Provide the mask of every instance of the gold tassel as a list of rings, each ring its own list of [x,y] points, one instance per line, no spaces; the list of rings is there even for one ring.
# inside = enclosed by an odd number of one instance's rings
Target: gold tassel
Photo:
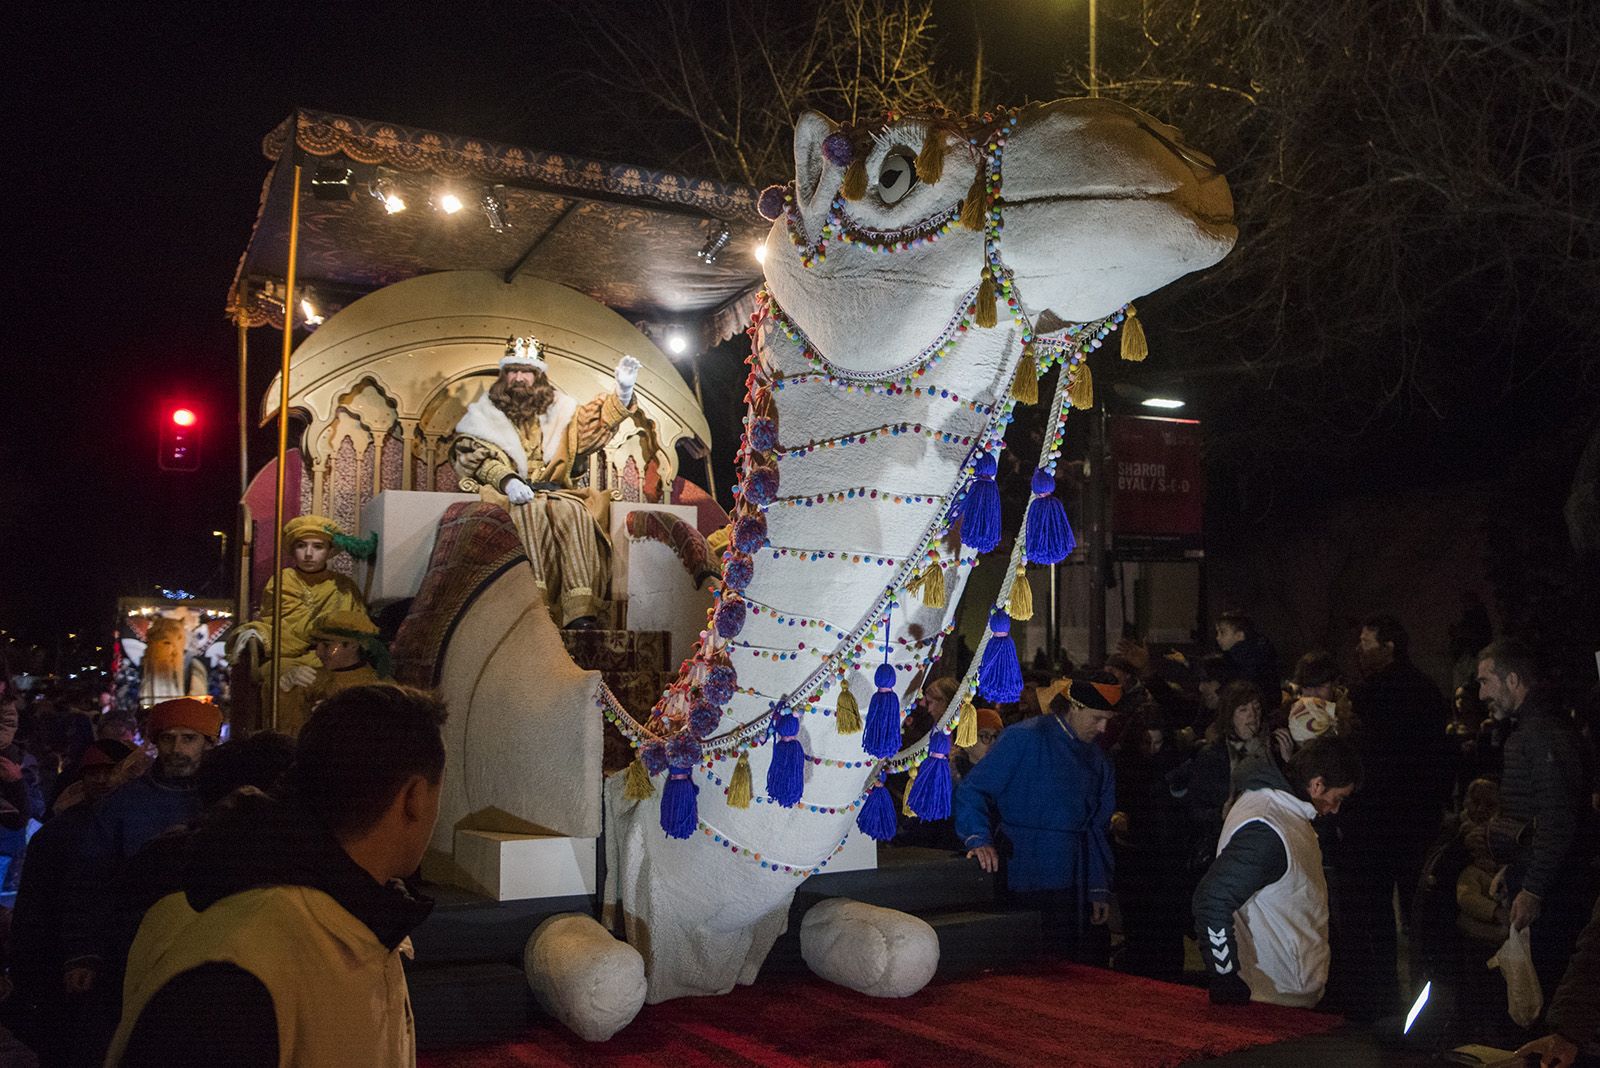
[[[737,762],[728,787],[727,800],[729,807],[743,809],[750,807],[752,796],[752,783],[747,751],[741,753]]]
[[[909,772],[902,801],[901,811],[904,816],[915,819],[916,814],[911,808],[909,802],[920,765],[911,768]]]
[[[1141,362],[1148,356],[1148,346],[1146,336],[1142,325],[1136,317],[1136,311],[1133,305],[1129,303],[1121,332],[1121,358],[1128,361]]]
[[[866,195],[867,187],[867,178],[864,160],[858,158],[849,165],[845,172],[841,189],[842,196],[848,200],[859,200]]]
[[[943,131],[937,127],[930,125],[921,148],[915,160],[915,169],[919,181],[928,184],[938,183],[942,176],[945,154],[945,143]]]
[[[985,227],[988,215],[987,190],[987,165],[980,160],[975,177],[964,199],[959,219],[960,224],[967,229],[981,232]]]
[[[1078,364],[1069,385],[1068,395],[1072,407],[1082,410],[1092,409],[1094,405],[1093,377],[1087,361]]]
[[[1030,341],[1022,346],[1022,353],[1011,388],[1011,396],[1020,403],[1027,404],[1037,403],[1039,399],[1037,367],[1032,345]]]
[[[646,800],[653,796],[655,792],[650,776],[640,759],[635,759],[629,766],[626,772],[624,795],[625,800],[639,801]]]
[[[840,679],[840,690],[835,710],[836,728],[840,735],[858,734],[864,729],[858,703],[850,689],[847,677]]]
[[[1025,569],[1019,567],[1008,598],[1007,613],[1014,621],[1026,621],[1033,617],[1033,598],[1030,584]]]
[[[980,327],[988,328],[997,325],[997,309],[996,286],[991,272],[986,269],[983,274],[976,301],[975,322]]]
[[[963,703],[960,709],[958,723],[954,738],[954,744],[959,747],[971,747],[977,743],[977,712],[975,706],[969,696]]]
[[[936,551],[930,562],[917,577],[908,584],[908,589],[914,589],[919,593],[924,606],[932,608],[941,608],[946,606],[946,592],[943,567]]]

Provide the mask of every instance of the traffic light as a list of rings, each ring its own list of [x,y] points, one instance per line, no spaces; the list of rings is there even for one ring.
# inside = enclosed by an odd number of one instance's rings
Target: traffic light
[[[161,424],[158,458],[158,465],[162,470],[180,472],[196,471],[199,467],[201,458],[201,429],[199,417],[194,409],[180,405],[171,405],[165,412]]]

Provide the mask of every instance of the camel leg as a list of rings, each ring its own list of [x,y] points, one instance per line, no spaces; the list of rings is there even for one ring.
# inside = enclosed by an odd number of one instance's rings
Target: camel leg
[[[939,960],[939,944],[936,932],[925,921],[905,913],[836,897],[817,904],[806,913],[801,924],[802,957],[816,975],[831,982],[874,997],[907,997],[917,992],[933,977]]]
[[[643,959],[635,948],[615,938],[591,917],[571,912],[544,920],[531,936],[524,950],[524,970],[540,1008],[585,1040],[593,1042],[605,1041],[632,1021],[644,1003],[646,988]]]

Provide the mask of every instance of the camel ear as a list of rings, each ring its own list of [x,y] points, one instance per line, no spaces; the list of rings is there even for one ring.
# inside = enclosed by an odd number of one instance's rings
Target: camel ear
[[[818,112],[806,111],[797,120],[794,133],[794,145],[796,180],[796,201],[804,211],[808,211],[823,193],[821,186],[835,184],[840,179],[835,175],[833,183],[824,180],[829,169],[822,152],[823,140],[834,130],[834,124]],[[828,189],[824,203],[832,203],[834,190]]]

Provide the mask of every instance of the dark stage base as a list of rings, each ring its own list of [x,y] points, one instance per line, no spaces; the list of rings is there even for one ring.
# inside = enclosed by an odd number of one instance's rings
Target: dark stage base
[[[515,1041],[550,1025],[535,1006],[522,970],[522,954],[527,939],[544,918],[562,912],[593,912],[594,902],[585,897],[533,902],[492,902],[458,890],[438,886],[431,891],[439,903],[433,916],[413,936],[417,958],[407,967],[421,1048],[438,1052]],[[846,897],[919,915],[932,925],[940,938],[941,956],[936,983],[964,981],[981,973],[1025,973],[1038,968],[1039,916],[1035,913],[1006,911],[997,906],[995,882],[963,857],[937,849],[880,847],[878,870],[822,874],[806,880],[796,895],[787,932],[774,947],[754,992],[765,982],[787,984],[811,982],[800,955],[798,930],[805,911],[827,897]],[[1340,1062],[1300,1058],[1292,1067]],[[1274,1065],[1291,1061],[1223,1061],[1223,1063]],[[1361,1035],[1352,1032],[1346,1040],[1359,1050]],[[1353,1059],[1350,1064],[1381,1063]]]

